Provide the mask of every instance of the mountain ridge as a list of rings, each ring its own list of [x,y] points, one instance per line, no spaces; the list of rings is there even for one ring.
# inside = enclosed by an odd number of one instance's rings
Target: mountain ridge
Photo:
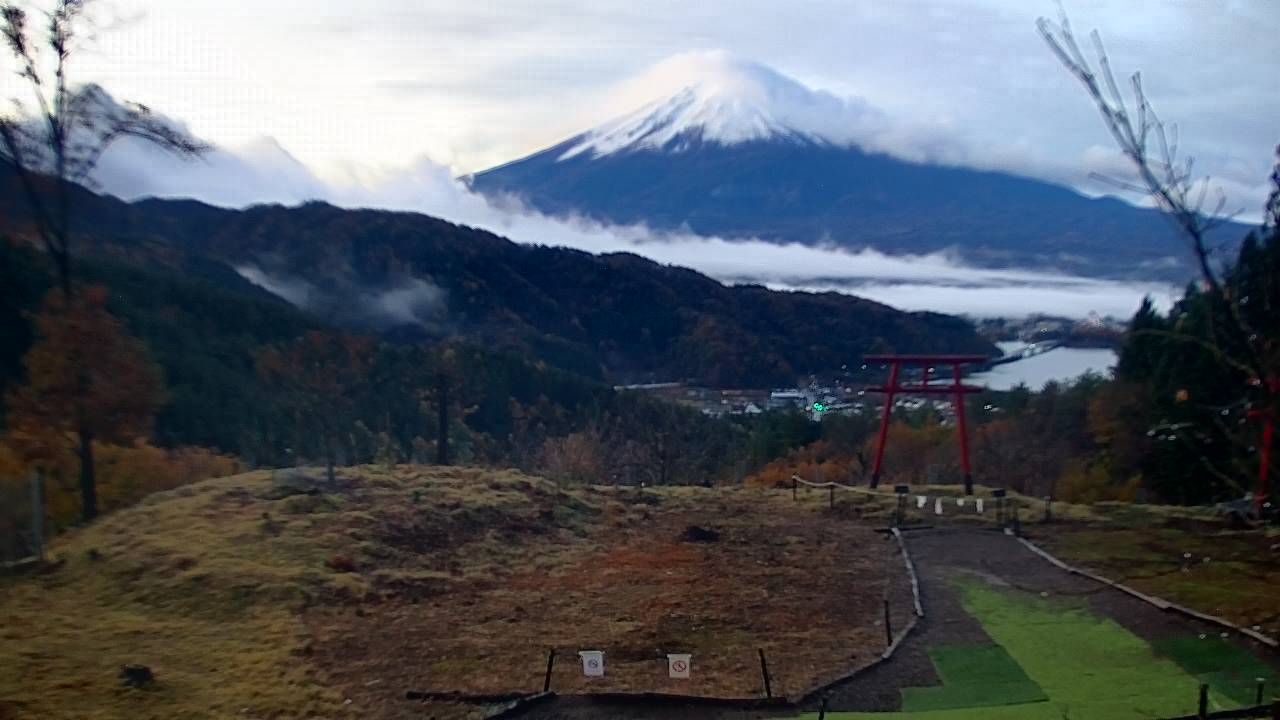
[[[857,98],[841,98],[827,92],[813,89],[765,65],[740,59],[720,50],[683,56],[692,63],[681,70],[690,74],[689,82],[668,97],[658,99],[570,139],[573,144],[557,158],[562,161],[584,154],[599,157],[644,149],[678,152],[696,146],[687,139],[726,145],[773,139],[849,146],[862,144],[856,140],[889,130],[888,120],[881,112]]]
[[[626,383],[687,378],[718,386],[763,386],[791,382],[803,374],[832,372],[872,351],[950,351],[998,353],[967,321],[936,313],[906,313],[866,299],[835,293],[777,292],[758,286],[728,286],[693,270],[660,264],[629,253],[594,255],[583,251],[515,243],[501,236],[417,213],[344,209],[318,201],[297,206],[262,205],[240,210],[221,209],[193,201],[148,200],[131,203],[83,191],[76,196],[84,251],[180,274],[199,273],[239,292],[263,293],[264,278],[306,288],[305,310],[341,324],[380,330],[408,339],[462,337],[533,357],[588,377]],[[1,230],[22,237],[28,211],[17,193],[0,196]],[[260,272],[258,284],[246,278],[245,266],[251,264]],[[370,318],[379,312],[383,321],[374,328]],[[0,179],[13,177],[0,165]]]
[[[1070,187],[1004,171],[906,159],[890,149],[913,129],[896,125],[870,105],[809,88],[764,66],[714,54],[695,69],[710,74],[711,80],[694,78],[670,95],[524,157],[463,177],[472,190],[491,198],[514,197],[535,211],[558,217],[582,216],[605,224],[646,226],[661,231],[681,231],[733,240],[757,239],[780,244],[833,245],[852,250],[874,249],[899,256],[951,252],[965,262],[985,267],[1038,269],[1098,278],[1183,283],[1194,273],[1173,224],[1158,210],[1137,207],[1115,197],[1090,198]],[[1215,242],[1236,243],[1249,228],[1229,222],[1218,230]]]

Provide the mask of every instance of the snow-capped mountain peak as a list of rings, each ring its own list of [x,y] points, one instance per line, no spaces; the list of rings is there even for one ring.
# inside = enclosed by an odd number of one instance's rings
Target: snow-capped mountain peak
[[[674,93],[578,136],[558,159],[564,160],[587,153],[594,157],[642,149],[684,150],[698,142],[712,142],[726,145],[769,139],[850,144],[855,135],[883,122],[881,114],[861,100],[840,98],[828,92],[813,89],[766,66],[717,52],[684,55],[666,63],[665,74],[684,71],[689,77],[687,84]]]

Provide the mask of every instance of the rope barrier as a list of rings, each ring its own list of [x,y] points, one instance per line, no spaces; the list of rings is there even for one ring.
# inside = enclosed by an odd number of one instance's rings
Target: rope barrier
[[[896,498],[898,494],[874,491],[834,482],[814,483],[803,479],[796,475],[792,475],[792,480],[807,486],[817,488],[839,488],[853,492],[871,496],[891,498]]]
[[[958,507],[963,507],[967,511],[972,508],[971,514],[984,515],[987,503],[992,505],[997,515],[997,522],[1002,522],[1000,502],[1002,500],[1006,509],[1013,510],[1024,504],[1023,499],[1012,497],[999,497],[995,495],[983,496],[931,496],[919,493],[891,493],[871,490],[836,482],[815,483],[793,474],[791,479],[796,486],[803,485],[810,488],[821,489],[839,489],[867,496],[897,500],[906,497],[916,496],[918,509],[924,510],[929,499],[934,500],[934,515],[943,515],[944,500],[955,501]]]

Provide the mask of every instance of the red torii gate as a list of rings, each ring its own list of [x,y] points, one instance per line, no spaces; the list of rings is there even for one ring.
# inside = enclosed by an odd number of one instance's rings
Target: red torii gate
[[[864,362],[889,364],[891,368],[887,386],[869,387],[866,391],[886,393],[871,483],[872,489],[878,486],[894,400],[896,394],[947,395],[953,396],[955,404],[965,490],[966,495],[973,495],[973,482],[970,465],[964,395],[983,392],[984,388],[962,385],[962,365],[986,363],[990,358],[980,355],[924,355],[880,354],[864,356]],[[924,374],[920,385],[900,385],[900,370],[903,365],[924,366]],[[952,383],[945,385],[930,385],[934,365],[952,365]]]
[[[1262,410],[1249,410],[1248,417],[1263,423],[1263,433],[1258,484],[1258,490],[1254,497],[1256,511],[1260,519],[1265,520],[1264,516],[1269,499],[1269,487],[1268,483],[1271,464],[1271,451],[1274,440],[1274,424],[1276,419],[1271,409]],[[1267,380],[1269,391],[1274,395],[1280,392],[1280,380],[1274,377]]]

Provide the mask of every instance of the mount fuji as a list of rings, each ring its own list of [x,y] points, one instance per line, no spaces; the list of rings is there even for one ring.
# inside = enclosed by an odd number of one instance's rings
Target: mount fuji
[[[1089,198],[1070,188],[1014,174],[955,166],[927,131],[894,122],[869,103],[814,90],[767,67],[714,52],[701,58],[698,76],[674,94],[534,154],[466,178],[473,189],[492,198],[516,197],[539,212],[730,238],[878,250],[894,254],[950,253],[964,262],[982,266],[1036,268],[1097,277],[1182,281],[1190,274],[1180,242],[1163,214],[1112,198]],[[1220,231],[1225,239],[1242,238],[1245,228],[1236,225]]]

